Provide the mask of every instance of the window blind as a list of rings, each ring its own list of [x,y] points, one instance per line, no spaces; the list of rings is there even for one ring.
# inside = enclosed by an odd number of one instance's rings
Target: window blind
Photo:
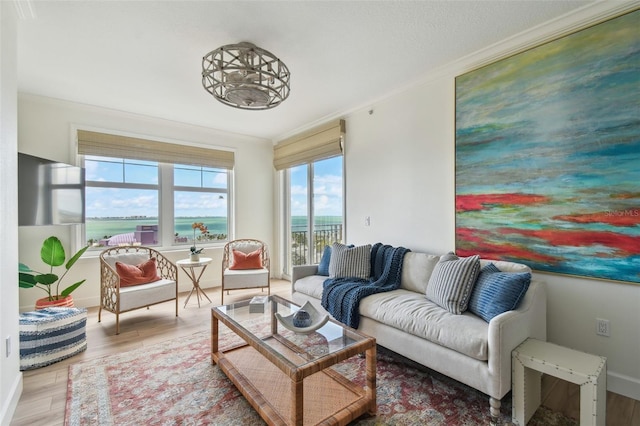
[[[174,164],[179,164],[230,169],[234,168],[234,152],[154,141],[138,138],[82,130],[78,130],[78,154],[143,160]]]
[[[345,133],[345,120],[335,120],[284,140],[274,146],[274,166],[277,170],[281,170],[316,161],[336,156],[342,154],[342,140]]]

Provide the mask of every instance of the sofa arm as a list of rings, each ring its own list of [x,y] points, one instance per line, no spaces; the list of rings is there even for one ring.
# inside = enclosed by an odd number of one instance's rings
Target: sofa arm
[[[294,291],[294,285],[296,281],[300,279],[308,276],[317,275],[318,267],[317,263],[312,265],[303,265],[293,266],[292,271],[292,278],[291,282],[292,294]]]
[[[499,391],[502,396],[511,389],[511,352],[527,338],[535,338],[541,340],[546,340],[546,288],[543,282],[533,280],[525,296],[518,309],[506,312],[495,317],[490,321],[488,334],[489,372],[499,382],[494,384]]]

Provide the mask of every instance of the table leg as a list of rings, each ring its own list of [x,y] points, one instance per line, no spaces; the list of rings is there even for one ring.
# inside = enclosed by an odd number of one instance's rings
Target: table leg
[[[193,287],[190,292],[185,302],[184,307],[186,307],[190,298],[194,291],[195,291],[198,302],[198,307],[200,307],[200,292],[211,304],[212,302],[208,297],[202,288],[200,287],[199,282],[207,266],[208,265],[203,265],[197,278],[195,271],[193,267],[189,267],[189,271],[183,267],[182,268],[186,275],[191,279]]]
[[[216,360],[217,356],[218,348],[219,325],[218,320],[214,315],[212,310],[211,317],[211,356],[212,364],[216,364]]]
[[[196,293],[198,296],[198,305],[200,308],[200,303],[199,292],[201,292],[204,297],[210,302],[208,303],[212,303],[212,302],[208,297],[204,291],[200,286],[199,283],[202,276],[204,272],[208,265],[204,265],[201,270],[200,273],[195,281],[194,280],[194,285],[196,289]]]
[[[291,392],[293,396],[293,403],[291,407],[291,424],[297,426],[303,426],[303,406],[304,394],[303,390],[304,388],[303,384],[304,384],[303,380],[296,381],[292,379],[291,384]]]
[[[367,396],[371,399],[369,410],[369,414],[376,416],[377,411],[376,388],[376,345],[366,350],[366,385],[367,387],[366,392]]]
[[[515,354],[512,358],[512,378],[513,382],[512,391],[512,420],[515,425],[525,426],[540,405],[541,399],[541,373],[526,367],[518,358]]]
[[[186,306],[191,296],[196,288],[194,287],[193,286],[190,292],[185,301],[184,307],[186,308]]]
[[[580,385],[580,424],[592,426],[605,426],[606,410],[606,370],[603,369],[599,377],[594,380],[592,379]]]

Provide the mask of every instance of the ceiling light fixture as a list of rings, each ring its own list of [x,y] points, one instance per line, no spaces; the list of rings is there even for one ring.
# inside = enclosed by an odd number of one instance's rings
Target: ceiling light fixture
[[[289,84],[290,74],[286,65],[271,53],[249,42],[243,42],[236,44],[226,45],[212,51],[205,55],[202,62],[202,86],[219,101],[233,107],[250,110],[261,110],[273,108],[278,105],[289,96],[290,88]]]

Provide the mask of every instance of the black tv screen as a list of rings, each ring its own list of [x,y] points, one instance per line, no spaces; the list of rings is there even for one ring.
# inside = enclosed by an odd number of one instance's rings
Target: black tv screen
[[[85,189],[85,176],[83,168],[22,153],[18,153],[18,213],[20,226],[47,225],[61,225],[80,224],[85,222]]]

